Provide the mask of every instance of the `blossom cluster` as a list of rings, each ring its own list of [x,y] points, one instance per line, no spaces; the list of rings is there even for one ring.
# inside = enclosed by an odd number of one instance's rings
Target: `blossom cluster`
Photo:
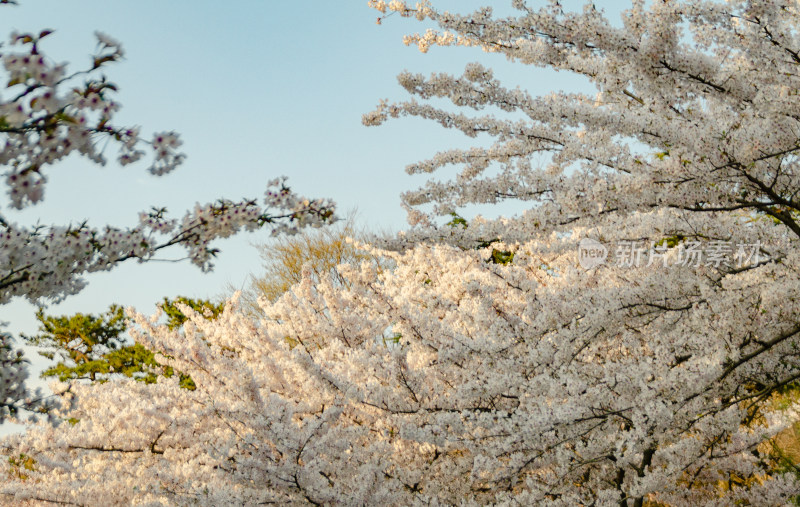
[[[35,422],[37,413],[46,413],[58,404],[57,400],[45,396],[41,387],[31,391],[25,384],[28,374],[27,367],[28,361],[21,350],[15,350],[12,335],[0,331],[0,425],[9,418],[19,421],[25,419],[20,417],[20,412],[24,411],[32,415],[28,421]]]
[[[0,397],[0,423],[2,423],[7,416],[16,412],[17,404],[21,400],[27,395],[24,382],[27,377],[27,373],[21,351],[16,351],[12,349],[11,336],[6,333],[0,333]]]
[[[276,233],[292,233],[306,226],[319,226],[333,221],[334,204],[326,200],[311,200],[295,194],[282,181],[278,188],[270,187],[267,191],[263,206],[255,200],[248,199],[236,202],[225,200],[197,206],[179,221],[167,218],[166,210],[162,209],[140,214],[138,226],[126,229],[109,226],[99,229],[86,224],[29,228],[9,223],[0,223],[0,237],[4,246],[0,249],[0,304],[7,302],[14,296],[22,296],[34,302],[45,298],[56,301],[80,291],[86,285],[81,276],[87,273],[113,269],[118,263],[130,259],[145,261],[153,258],[159,251],[172,246],[184,246],[190,261],[206,271],[213,268],[212,259],[219,251],[209,245],[216,239],[228,237],[242,230],[250,231],[266,226]]]
[[[99,69],[122,58],[124,54],[121,44],[105,34],[97,33],[98,51],[92,58],[92,67],[86,70],[69,73],[66,65],[53,63],[41,50],[42,41],[53,32],[46,30],[36,34],[11,34],[11,49],[0,54],[8,79],[6,85],[9,98],[0,102],[0,164],[8,168],[5,178],[12,205],[19,209],[42,200],[47,179],[44,170],[73,153],[77,153],[96,163],[105,164],[107,160],[99,146],[108,137],[120,144],[119,162],[124,165],[138,160],[146,153],[139,145],[151,144],[155,156],[149,171],[154,174],[165,174],[183,162],[184,155],[175,150],[181,143],[174,133],[155,134],[152,143],[141,139],[138,128],[115,127],[112,122],[121,105],[112,98],[117,87],[104,77],[96,75]],[[77,84],[77,76],[85,77],[83,84]]]
[[[458,36],[441,44],[476,46],[521,63],[572,72],[588,79],[598,88],[595,94],[557,92],[536,98],[523,89],[503,86],[483,65],[469,64],[462,75],[401,73],[399,81],[416,99],[392,104],[384,102],[364,117],[364,124],[375,125],[397,116],[414,116],[428,119],[472,137],[482,133],[495,139],[490,146],[447,150],[406,168],[413,173],[430,173],[453,166],[462,168],[453,180],[432,180],[418,190],[405,193],[402,200],[415,210],[428,209],[432,215],[446,215],[463,206],[513,200],[531,202],[529,217],[539,224],[538,234],[601,222],[614,213],[646,212],[656,207],[705,212],[750,210],[770,216],[800,231],[790,211],[800,204],[793,196],[798,180],[795,125],[798,109],[793,39],[795,4],[780,1],[767,6],[741,0],[732,2],[670,2],[651,8],[634,2],[618,25],[606,19],[601,11],[590,7],[581,13],[566,12],[560,2],[550,2],[539,10],[517,1],[520,17],[496,19],[488,8],[465,14],[435,10],[427,1],[415,6],[405,2],[374,3],[373,7],[419,16]],[[447,99],[460,110],[438,106],[427,99]],[[531,164],[532,156],[551,155],[538,168]],[[680,42],[685,26],[692,45]],[[747,104],[746,109],[733,111],[730,104]],[[420,44],[432,43],[430,37],[421,36]],[[764,73],[764,61],[776,66]]]

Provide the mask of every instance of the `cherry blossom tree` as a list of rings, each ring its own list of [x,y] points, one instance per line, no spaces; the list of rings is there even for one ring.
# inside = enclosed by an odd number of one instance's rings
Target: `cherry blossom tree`
[[[477,47],[521,63],[583,74],[597,87],[597,95],[556,93],[540,98],[501,85],[486,67],[470,64],[462,76],[400,74],[400,83],[420,100],[384,103],[363,119],[369,125],[404,115],[426,118],[474,137],[481,132],[495,139],[490,147],[444,151],[407,169],[413,173],[458,166],[462,171],[451,181],[433,181],[403,197],[414,227],[374,254],[392,258],[391,271],[369,263],[338,266],[346,286],[307,270],[300,283],[276,301],[261,300],[265,318],[259,324],[237,309],[236,300],[213,322],[184,308],[191,320],[176,331],[134,312],[137,342],[159,353],[159,361],[191,376],[198,388],[183,391],[175,378],[148,385],[130,380],[58,388],[67,402],[58,415],[78,422],[58,427],[45,424],[2,442],[10,478],[0,493],[17,501],[140,503],[148,505],[298,503],[337,504],[707,505],[785,505],[800,491],[797,475],[782,469],[767,443],[797,418],[800,371],[800,203],[798,199],[800,6],[789,1],[634,1],[616,25],[590,4],[580,13],[565,12],[556,0],[539,9],[517,0],[518,16],[497,18],[488,7],[465,15],[436,10],[431,2],[370,1],[382,13],[416,18],[435,27],[405,40],[425,51],[438,44]],[[472,203],[494,203],[508,198],[532,202],[529,210],[515,218],[455,220],[436,228],[437,219]],[[537,168],[531,160],[543,152],[549,161]],[[107,406],[125,407],[108,416]]]
[[[181,141],[175,132],[158,132],[146,139],[137,128],[115,125],[113,119],[120,106],[115,97],[116,87],[103,73],[107,66],[123,57],[123,49],[118,41],[97,32],[98,45],[89,68],[73,71],[47,57],[42,50],[53,31],[45,30],[38,33],[13,33],[1,53],[6,93],[0,101],[0,155],[10,207],[20,209],[34,205],[43,199],[49,170],[70,155],[76,155],[96,164],[106,164],[110,144],[119,147],[117,159],[122,166],[136,162],[151,152],[153,158],[147,171],[156,176],[170,172],[184,161],[185,155],[179,151]],[[111,269],[125,260],[149,261],[165,248],[186,248],[188,259],[205,271],[210,270],[217,250],[210,245],[214,239],[227,237],[239,231],[271,226],[274,233],[292,233],[306,226],[317,226],[333,220],[333,204],[324,200],[310,200],[293,193],[285,183],[285,178],[278,178],[269,183],[262,206],[256,198],[237,201],[221,199],[214,203],[199,205],[179,219],[170,218],[162,207],[141,213],[134,227],[92,226],[85,222],[60,225],[27,227],[13,222],[6,211],[0,211],[0,305],[16,297],[23,297],[33,302],[58,301],[84,288],[83,274]],[[24,365],[10,348],[10,341],[4,336],[0,350],[9,351],[8,360],[2,358],[4,379],[0,389],[0,405],[12,409],[22,390],[20,379],[24,378]]]

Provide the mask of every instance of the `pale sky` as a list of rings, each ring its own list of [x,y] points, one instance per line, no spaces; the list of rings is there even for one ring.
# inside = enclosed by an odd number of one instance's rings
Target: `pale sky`
[[[366,0],[312,1],[280,1],[140,0],[133,2],[46,0],[20,0],[20,7],[1,6],[0,33],[56,29],[42,44],[42,49],[52,60],[69,63],[72,70],[84,69],[95,46],[95,29],[122,41],[127,59],[106,68],[106,76],[120,88],[115,99],[123,105],[114,122],[141,126],[144,133],[173,129],[182,135],[187,162],[172,174],[159,178],[146,174],[146,162],[122,168],[113,162],[102,168],[81,159],[71,159],[49,170],[44,202],[19,213],[9,209],[5,195],[0,201],[5,218],[23,225],[88,221],[94,225],[134,226],[139,211],[163,205],[177,218],[197,202],[205,203],[220,198],[262,197],[267,181],[284,174],[293,190],[305,196],[333,198],[343,212],[357,207],[364,226],[397,230],[405,228],[405,214],[399,204],[399,193],[418,187],[425,179],[406,175],[403,167],[447,148],[471,146],[475,141],[420,119],[400,119],[379,127],[362,127],[361,115],[373,109],[381,98],[398,101],[409,98],[394,77],[404,69],[425,74],[439,72],[461,73],[468,62],[478,61],[490,66],[507,86],[519,85],[538,95],[558,90],[591,91],[584,82],[571,75],[509,63],[500,55],[485,55],[472,48],[433,48],[427,55],[402,44],[402,35],[426,29],[419,22],[394,16],[376,25],[377,12],[368,8]],[[250,245],[268,240],[265,230],[215,243],[222,250],[213,273],[205,274],[187,262],[126,263],[113,271],[89,276],[87,289],[48,309],[53,314],[99,313],[115,302],[150,314],[163,296],[213,297],[223,294],[228,283],[241,286],[261,265],[257,250]],[[36,332],[33,306],[18,299],[0,308],[0,320],[12,334]],[[435,0],[433,5],[462,12],[487,4],[508,13],[511,1]],[[628,1],[594,2],[616,18]],[[182,255],[177,249],[164,255],[172,260]],[[545,4],[544,0],[531,0],[530,6]],[[563,2],[579,8],[582,1]]]

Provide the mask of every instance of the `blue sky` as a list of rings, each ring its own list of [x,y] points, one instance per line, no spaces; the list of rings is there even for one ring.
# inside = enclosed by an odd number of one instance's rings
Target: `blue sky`
[[[0,33],[56,29],[41,46],[52,60],[69,62],[74,71],[86,65],[95,46],[94,30],[100,30],[123,42],[127,60],[106,68],[107,77],[119,86],[117,124],[141,125],[144,132],[175,130],[181,134],[188,159],[175,173],[159,178],[147,175],[146,164],[98,167],[76,158],[50,169],[44,203],[16,213],[1,199],[2,213],[12,221],[25,224],[90,220],[91,225],[134,225],[138,211],[165,205],[175,217],[198,202],[204,203],[219,198],[261,197],[268,180],[286,174],[293,189],[306,196],[334,198],[341,210],[358,208],[362,222],[369,227],[398,230],[405,226],[405,214],[399,204],[399,193],[416,187],[424,180],[406,175],[403,167],[443,149],[469,145],[469,141],[432,123],[414,119],[397,120],[380,127],[362,127],[360,119],[382,99],[403,100],[408,96],[395,81],[399,71],[460,73],[467,62],[480,61],[495,68],[496,76],[511,86],[519,84],[538,95],[561,89],[572,91],[587,90],[585,83],[568,74],[510,64],[500,56],[462,48],[433,48],[427,55],[402,44],[402,35],[426,28],[415,21],[394,16],[377,26],[377,13],[366,6],[366,0],[342,0],[335,2],[174,0],[123,2],[48,0],[21,0],[18,7],[2,6]],[[53,313],[101,312],[111,303],[131,305],[148,314],[163,296],[215,297],[224,293],[226,284],[243,285],[249,273],[259,272],[260,258],[251,244],[266,241],[270,235],[259,231],[216,243],[222,251],[212,274],[204,274],[188,263],[129,263],[113,271],[88,276],[89,287],[48,310]],[[0,308],[0,319],[12,333],[35,333],[34,306],[18,300]],[[488,3],[507,13],[510,1],[434,1],[434,5],[463,12]],[[616,18],[627,1],[596,2]],[[178,258],[182,252],[172,251],[165,257]],[[564,2],[577,8],[582,2]]]

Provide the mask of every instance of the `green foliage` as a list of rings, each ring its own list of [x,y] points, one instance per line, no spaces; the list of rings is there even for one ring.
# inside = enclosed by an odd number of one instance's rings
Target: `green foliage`
[[[35,460],[31,457],[20,453],[18,457],[9,457],[8,461],[10,466],[9,475],[21,480],[25,480],[30,476],[24,472],[27,471],[35,471]]]
[[[392,336],[388,337],[383,336],[383,341],[384,345],[394,344],[395,345],[399,344],[403,336],[401,333],[394,333]]]
[[[469,226],[467,220],[462,217],[455,212],[451,212],[450,215],[453,219],[445,224],[453,228],[457,227],[461,227],[465,229]]]
[[[378,257],[359,248],[350,239],[360,242],[369,242],[371,236],[361,227],[357,225],[355,212],[351,212],[345,219],[332,226],[318,229],[305,230],[295,235],[277,237],[257,247],[264,262],[262,274],[251,275],[249,286],[241,291],[241,304],[246,314],[258,318],[263,316],[258,300],[262,297],[271,302],[276,301],[294,286],[302,281],[304,271],[317,281],[328,276],[337,287],[347,289],[350,283],[337,268],[342,264],[352,264],[357,265],[363,262],[375,263],[381,270],[390,268],[392,262],[385,258]],[[234,292],[240,288],[229,286],[230,291]]]
[[[84,379],[100,382],[108,381],[113,375],[120,375],[147,383],[155,383],[159,376],[170,377],[176,374],[171,367],[159,364],[155,358],[155,354],[140,344],[132,343],[126,334],[129,324],[121,307],[113,305],[106,312],[97,316],[79,313],[69,316],[48,316],[41,310],[36,314],[40,325],[37,336],[23,336],[30,344],[45,348],[40,354],[50,359],[61,359],[58,363],[41,373],[42,378],[56,377],[61,381]],[[167,317],[167,326],[173,330],[182,325],[188,319],[176,305],[184,304],[209,319],[215,319],[223,310],[225,305],[203,300],[195,300],[183,297],[171,299],[165,298],[161,306]],[[190,376],[178,372],[181,387],[192,390],[196,387]]]
[[[503,251],[492,248],[492,252],[491,256],[488,261],[495,264],[500,264],[504,265],[509,264],[513,261],[514,253],[510,251]]]
[[[800,467],[798,464],[797,447],[800,436],[800,422],[791,427],[776,438],[769,442],[770,448],[770,457],[775,461],[771,471],[778,474],[791,473],[800,478]],[[800,493],[792,499],[793,505],[800,506]],[[791,447],[795,447],[793,454]]]
[[[110,371],[122,374],[127,377],[137,377],[137,374],[143,373],[140,379],[148,383],[152,383],[156,381],[157,376],[153,372],[160,366],[157,362],[153,353],[138,343],[110,352],[104,356],[105,363],[108,365]]]
[[[42,373],[43,378],[57,376],[63,381],[70,379],[86,378],[96,380],[98,374],[109,374],[109,367],[102,358],[105,353],[116,350],[124,346],[125,341],[124,334],[128,325],[122,308],[113,304],[106,313],[97,316],[79,313],[69,316],[47,316],[41,308],[35,316],[39,322],[39,335],[22,337],[31,344],[46,348],[39,353],[49,359],[61,358],[61,362]]]
[[[224,303],[215,304],[207,300],[196,300],[189,298],[179,296],[171,300],[165,297],[163,302],[160,306],[166,315],[168,319],[167,325],[169,329],[175,329],[180,327],[188,319],[177,306],[179,304],[186,305],[196,312],[210,320],[216,319],[224,310]]]
[[[284,338],[290,349],[292,349],[297,346],[300,342],[296,339],[288,335],[287,334]]]
[[[492,247],[492,252],[488,262],[505,265],[511,263],[514,257],[514,253],[510,251],[498,250]],[[446,223],[446,225],[454,228],[459,227],[466,229],[468,226],[468,221],[456,213],[451,211],[450,215],[453,219],[451,221]],[[500,242],[499,238],[495,238],[487,241],[482,241],[477,245],[476,249],[480,249],[490,247],[493,243]]]
[[[654,244],[657,246],[661,246],[665,244],[669,248],[674,248],[678,246],[686,238],[682,235],[675,235],[673,236],[665,237]]]

